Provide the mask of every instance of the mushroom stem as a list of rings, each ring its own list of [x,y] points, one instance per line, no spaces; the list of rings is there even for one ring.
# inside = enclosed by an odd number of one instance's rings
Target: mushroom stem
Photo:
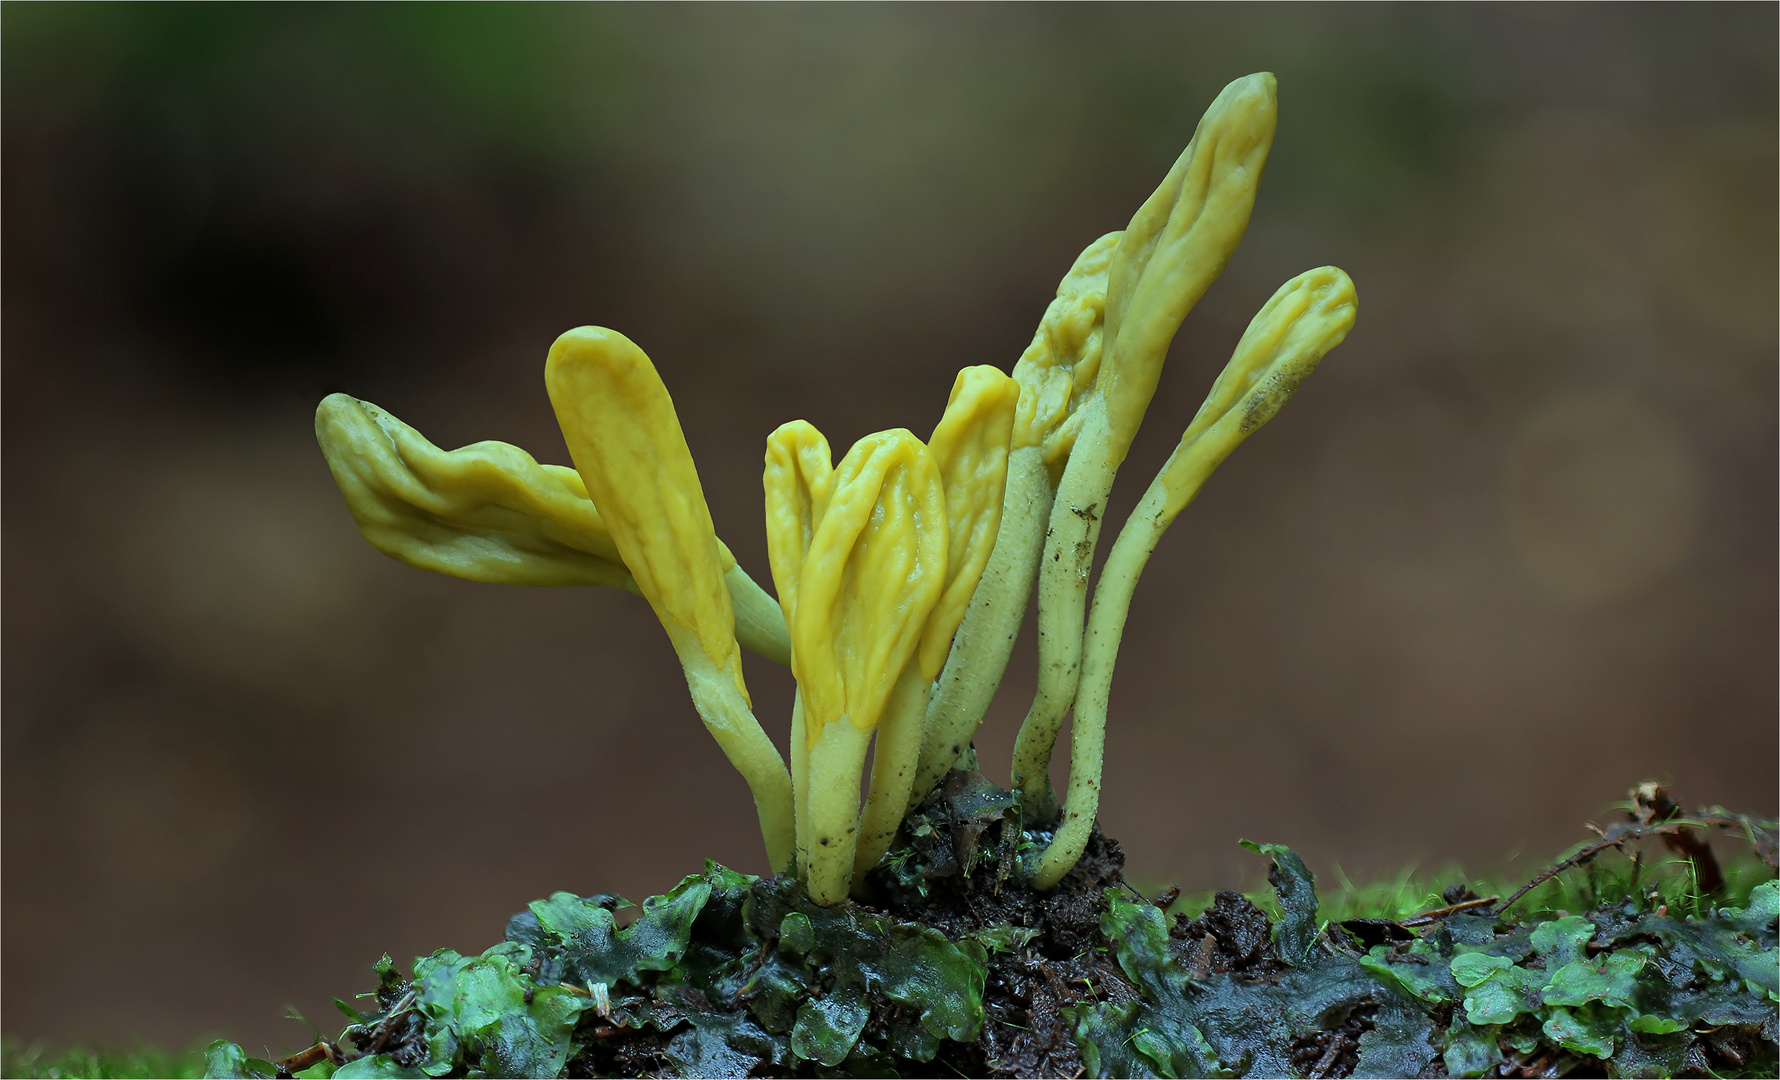
[[[873,731],[859,729],[845,713],[836,719],[826,723],[808,755],[808,770],[812,780],[805,796],[807,820],[809,824],[807,888],[810,898],[819,905],[829,906],[844,900],[849,890],[860,823],[860,789],[865,759]]]
[[[790,770],[793,794],[796,853],[795,869],[800,878],[807,878],[808,866],[809,825],[807,812],[809,779],[809,757],[802,692],[798,690],[794,695],[790,737]]]
[[[910,791],[916,777],[917,762],[922,751],[929,697],[933,683],[923,675],[918,661],[911,661],[903,670],[880,719],[871,779],[853,865],[853,883],[855,890],[891,845],[909,802]]]
[[[559,336],[546,361],[546,387],[576,469],[636,586],[657,614],[682,664],[697,712],[732,764],[742,773],[754,796],[770,863],[777,872],[791,869],[795,862],[795,816],[790,777],[782,758],[753,715],[743,676],[735,630],[735,605],[729,590],[723,547],[717,539],[693,461],[667,389],[647,355],[625,336],[604,328],[582,327]]]
[[[1023,808],[1028,820],[1044,823],[1055,819],[1058,807],[1048,774],[1052,750],[1064,719],[1076,697],[1089,577],[1105,504],[1119,462],[1106,459],[1110,440],[1102,401],[1089,402],[1080,433],[1054,497],[1038,577],[1038,645],[1040,657],[1037,691],[1016,738],[1010,783],[1022,791]]]
[[[695,709],[731,764],[742,774],[754,798],[770,866],[776,872],[790,871],[795,865],[796,835],[792,784],[783,759],[754,716],[746,698],[730,673],[711,662],[701,662],[702,650],[679,649],[683,669]]]
[[[1039,689],[1016,742],[1012,783],[1024,789],[1024,809],[1030,821],[1053,820],[1057,805],[1047,777],[1051,748],[1077,693],[1089,575],[1107,498],[1156,388],[1168,348],[1182,320],[1221,273],[1246,230],[1277,120],[1276,81],[1265,71],[1230,82],[1206,111],[1191,140],[1159,187],[1138,210],[1122,234],[1108,272],[1104,353],[1096,380],[1100,394],[1082,407],[1082,427],[1058,487],[1039,579]]]
[[[1173,516],[1162,514],[1165,492],[1159,479],[1147,492],[1116,540],[1096,587],[1080,662],[1081,680],[1074,698],[1075,722],[1071,737],[1069,782],[1062,821],[1050,845],[1043,851],[1033,877],[1034,888],[1050,889],[1076,864],[1084,850],[1097,812],[1111,676],[1132,594],[1143,567]],[[1048,768],[1051,746],[1044,744],[1042,757],[1016,758],[1016,785],[1020,784],[1019,769]],[[1049,797],[1052,815],[1057,811],[1047,772],[1026,772],[1026,777],[1042,776],[1042,784],[1028,787]]]
[[[738,643],[756,654],[782,666],[790,666],[790,641],[787,625],[779,603],[749,576],[740,566],[736,564],[725,573],[724,580],[734,606],[735,632]]]
[[[1002,516],[994,549],[927,705],[924,739],[905,809],[911,811],[956,764],[983,720],[1003,677],[1023,621],[1037,572],[1054,491],[1041,446],[1019,448],[1010,453]]]
[[[1177,447],[1122,528],[1099,578],[1083,642],[1071,750],[1071,768],[1063,821],[1034,870],[1033,885],[1042,890],[1053,886],[1080,860],[1097,814],[1111,678],[1134,589],[1148,558],[1173,520],[1196,496],[1208,477],[1246,438],[1272,418],[1331,349],[1343,341],[1354,321],[1357,304],[1351,280],[1336,267],[1324,267],[1302,274],[1283,285],[1255,317]]]

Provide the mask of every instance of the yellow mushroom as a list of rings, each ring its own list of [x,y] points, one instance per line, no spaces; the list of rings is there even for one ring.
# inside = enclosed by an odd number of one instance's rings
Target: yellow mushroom
[[[1212,472],[1241,442],[1275,415],[1326,354],[1344,339],[1354,323],[1358,301],[1350,278],[1336,267],[1322,267],[1286,282],[1256,315],[1176,449],[1121,530],[1098,581],[1087,627],[1071,745],[1071,770],[1062,823],[1037,864],[1032,883],[1041,890],[1055,885],[1081,857],[1097,812],[1107,710],[1113,667],[1134,588],[1148,558],[1175,517],[1191,502]]]
[[[984,365],[966,368],[957,375],[944,414],[926,444],[943,488],[946,549],[943,587],[926,621],[915,656],[908,661],[879,724],[871,779],[854,859],[854,880],[857,884],[889,847],[909,803],[924,742],[931,689],[953,647],[953,638],[971,605],[997,537],[1001,517],[1009,447],[1020,388],[1017,382],[996,368]]]
[[[1013,435],[1013,449],[1041,448],[1045,463],[1060,470],[1069,455],[1080,428],[1080,405],[1096,390],[1102,357],[1108,275],[1124,231],[1115,231],[1095,239],[1078,257],[1058,286],[1056,298],[1049,304],[1031,344],[1015,365],[1012,376],[1022,385]]]
[[[768,437],[764,471],[765,518],[770,564],[785,623],[789,626],[795,615],[800,575],[816,528],[822,520],[833,486],[832,455],[826,439],[808,421],[798,420],[782,425]],[[796,814],[797,864],[799,875],[807,875],[808,865],[808,743],[806,737],[801,689],[794,698],[789,753]],[[794,678],[798,670],[792,660]]]
[[[546,366],[546,386],[571,456],[626,565],[667,632],[680,659],[698,713],[753,793],[770,862],[777,871],[791,870],[795,862],[795,831],[790,777],[782,758],[754,717],[742,675],[732,604],[723,581],[723,560],[699,479],[669,395],[649,358],[625,336],[604,328],[584,327],[562,334],[551,348]]]
[[[947,534],[946,584],[924,630],[918,654],[919,663],[929,682],[939,674],[993,549],[1002,512],[1005,478],[1019,385],[1014,379],[992,366],[982,365],[963,369],[956,378],[944,414],[926,444],[939,471],[944,493]]]
[[[344,394],[333,394],[320,403],[316,416],[317,439],[360,532],[377,551],[414,567],[480,582],[537,587],[604,586],[639,592],[579,474],[567,467],[540,464],[522,449],[505,443],[485,440],[447,453],[385,410]],[[781,664],[789,664],[789,635],[776,602],[739,567],[727,548],[720,545],[725,581],[736,610],[737,638],[743,646]]]
[[[1054,499],[1039,575],[1039,687],[1016,741],[1012,771],[1029,819],[1050,820],[1057,812],[1048,774],[1052,745],[1076,697],[1089,575],[1108,493],[1155,390],[1167,349],[1181,321],[1222,270],[1245,232],[1277,120],[1276,81],[1270,73],[1257,73],[1228,84],[1204,115],[1194,136],[1157,191],[1140,207],[1121,237],[1109,271],[1103,352],[1096,378],[1099,391],[1077,410],[1079,428]]]
[[[751,788],[773,869],[798,871],[815,902],[836,905],[883,855],[904,815],[961,758],[998,685],[1037,578],[1040,685],[1017,738],[1012,771],[1028,820],[1051,820],[1059,809],[1047,775],[1058,730],[1072,706],[1076,714],[1065,816],[1031,871],[1035,887],[1051,888],[1078,862],[1097,813],[1111,675],[1135,584],[1165,530],[1235,446],[1269,420],[1352,325],[1356,303],[1347,275],[1329,266],[1288,281],[1257,315],[1176,449],[1116,539],[1087,612],[1087,582],[1109,492],[1157,387],[1162,362],[1181,321],[1222,270],[1245,232],[1277,120],[1274,76],[1262,72],[1230,83],[1207,111],[1187,148],[1124,231],[1103,235],[1078,256],[1011,377],[989,366],[964,369],[927,444],[901,428],[860,439],[836,468],[824,436],[803,420],[781,426],[767,441],[764,482],[768,545],[778,600],[758,588],[718,539],[672,400],[649,358],[622,334],[587,326],[560,336],[549,353],[545,382],[576,468],[541,465],[519,448],[488,441],[447,453],[377,407],[335,394],[317,409],[317,436],[360,530],[378,550],[417,567],[490,583],[621,587],[645,597],[670,635],[700,717]],[[789,769],[754,717],[740,663],[740,644],[791,665],[796,680]],[[858,792],[875,736],[876,762],[862,809]]]
[[[860,439],[834,471],[821,521],[815,522],[800,567],[783,563],[788,545],[773,542],[775,578],[782,581],[797,573],[790,623],[794,671],[798,677],[808,781],[798,793],[798,820],[806,824],[807,880],[810,898],[823,905],[838,903],[847,895],[856,850],[860,814],[859,789],[870,738],[917,650],[929,617],[944,588],[947,555],[946,506],[939,470],[927,448],[907,430],[897,429]],[[768,511],[777,533],[790,512]]]
[[[984,717],[1005,672],[1033,588],[1052,504],[1056,476],[1074,443],[1079,404],[1094,387],[1100,359],[1107,273],[1120,232],[1098,238],[1078,256],[1044,315],[1032,342],[1013,369],[1018,391],[1000,520],[992,550],[928,705],[923,745],[907,803],[911,810],[958,761]]]

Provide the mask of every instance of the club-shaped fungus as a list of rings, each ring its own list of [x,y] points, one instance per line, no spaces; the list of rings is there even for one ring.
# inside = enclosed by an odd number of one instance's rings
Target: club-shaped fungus
[[[639,592],[579,474],[571,468],[540,464],[518,446],[489,440],[445,453],[410,426],[375,405],[335,393],[322,402],[315,417],[318,442],[362,535],[379,552],[415,567],[479,582],[539,587],[604,586]],[[789,637],[776,602],[738,566],[728,547],[719,543],[725,582],[734,605],[737,637],[742,646],[785,667],[790,664]]]
[[[360,530],[376,549],[414,566],[481,581],[538,586],[612,586],[640,594],[654,609],[681,661],[696,712],[752,790],[772,868],[799,876],[817,904],[841,903],[890,849],[902,820],[964,756],[1001,680],[1036,582],[1039,664],[1038,690],[1018,734],[1010,773],[1028,824],[1052,827],[1050,842],[1019,869],[1033,888],[1052,888],[1080,859],[1096,815],[1113,664],[1137,579],[1163,533],[1234,447],[1269,420],[1354,323],[1353,283],[1331,266],[1292,279],[1257,314],[1179,444],[1118,534],[1088,605],[1091,565],[1109,493],[1157,386],[1163,360],[1182,320],[1224,268],[1246,229],[1277,120],[1275,79],[1265,72],[1231,82],[1207,111],[1187,148],[1126,228],[1094,240],[1073,264],[1011,376],[986,365],[960,371],[941,419],[926,443],[902,427],[861,438],[835,466],[826,438],[801,419],[767,436],[763,488],[774,601],[747,576],[718,538],[669,393],[649,358],[621,333],[588,326],[563,334],[550,350],[544,379],[575,468],[541,465],[519,448],[487,441],[446,453],[385,412],[339,393],[317,410],[317,437]],[[790,665],[796,682],[787,765],[752,712],[737,645]],[[1073,708],[1069,784],[1060,806],[1048,779],[1053,745]]]

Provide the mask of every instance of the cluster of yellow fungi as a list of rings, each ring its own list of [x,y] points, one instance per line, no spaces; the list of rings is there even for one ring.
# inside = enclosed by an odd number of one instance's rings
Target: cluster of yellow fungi
[[[1256,315],[1175,450],[1120,531],[1087,606],[1091,566],[1108,495],[1154,391],[1177,326],[1226,265],[1246,229],[1276,124],[1276,80],[1263,72],[1230,83],[1207,111],[1187,149],[1124,230],[1094,240],[1071,267],[1011,377],[990,365],[963,369],[928,440],[899,427],[862,438],[834,465],[827,440],[805,420],[783,424],[765,440],[765,513],[775,602],[719,541],[670,394],[644,351],[615,331],[587,326],[561,335],[548,354],[545,382],[575,468],[541,465],[516,446],[486,441],[446,453],[381,409],[337,393],[317,410],[317,437],[362,534],[380,551],[413,566],[479,581],[532,586],[616,586],[643,596],[668,632],[701,719],[751,788],[772,869],[798,873],[817,904],[840,903],[885,854],[904,818],[962,758],[999,685],[1036,581],[1039,661],[1038,690],[1017,738],[1011,774],[1028,824],[1055,824],[1051,841],[1025,871],[1034,888],[1053,887],[1081,857],[1097,812],[1110,677],[1135,583],[1164,531],[1234,447],[1273,416],[1354,322],[1353,283],[1332,266],[1287,281]],[[796,681],[788,766],[752,712],[738,646],[790,667]],[[1073,708],[1069,785],[1060,806],[1048,778],[1053,744]]]

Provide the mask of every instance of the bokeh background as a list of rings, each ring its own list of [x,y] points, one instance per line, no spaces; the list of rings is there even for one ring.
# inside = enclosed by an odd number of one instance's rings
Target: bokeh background
[[[764,582],[759,453],[774,425],[804,416],[842,448],[869,430],[933,425],[957,367],[1014,362],[1077,250],[1125,221],[1167,169],[1221,85],[1255,69],[1279,74],[1280,129],[1247,242],[1183,329],[1111,510],[1116,523],[1157,468],[1254,311],[1287,276],[1330,262],[1350,271],[1362,297],[1358,327],[1286,411],[1226,464],[1150,563],[1120,658],[1102,819],[1143,879],[1199,890],[1257,885],[1263,868],[1238,837],[1294,844],[1327,881],[1458,861],[1481,872],[1545,860],[1644,776],[1669,779],[1683,799],[1776,811],[1776,9],[1772,6],[845,6],[5,5],[4,18],[4,1027],[22,1039],[179,1045],[210,1031],[282,1053],[310,1041],[286,1005],[333,1030],[329,997],[367,989],[376,956],[486,947],[524,902],[553,890],[661,892],[709,856],[754,872],[764,864],[747,790],[697,724],[665,636],[636,597],[601,591],[526,591],[433,577],[378,556],[356,534],[312,440],[313,405],[337,389],[377,402],[447,447],[495,437],[566,463],[540,377],[548,343],[576,324],[618,327],[652,354],[674,393],[722,536]],[[979,743],[998,779],[1033,676],[1028,638]],[[749,659],[758,712],[781,740],[792,690],[787,673]]]

